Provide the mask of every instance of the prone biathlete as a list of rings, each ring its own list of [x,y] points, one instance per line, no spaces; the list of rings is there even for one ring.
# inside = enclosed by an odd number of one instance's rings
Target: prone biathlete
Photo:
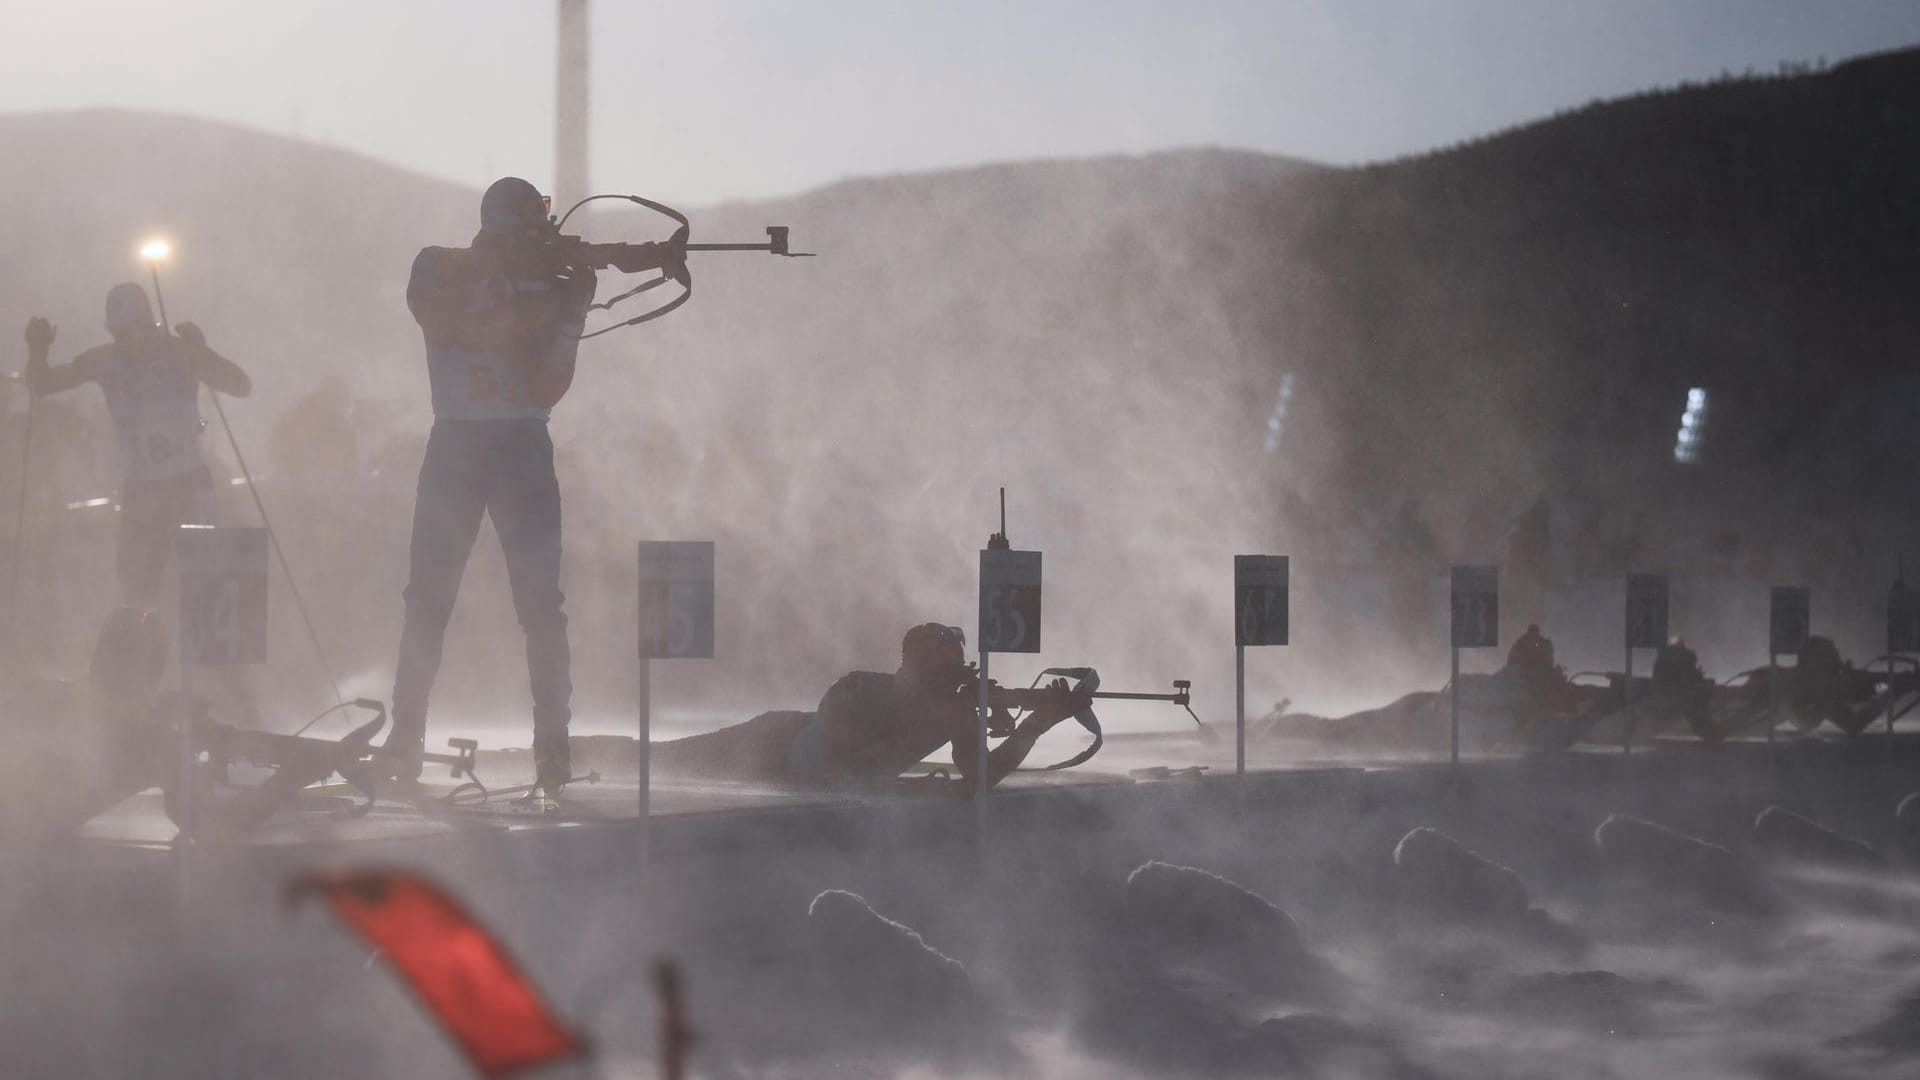
[[[854,671],[833,682],[814,711],[774,711],[716,731],[652,745],[651,765],[663,774],[818,785],[890,779],[902,775],[950,742],[956,769],[970,781],[978,773],[976,672],[965,663],[963,631],[956,627],[929,622],[909,629],[902,639],[900,667],[893,673]],[[1058,678],[1046,687],[1045,696],[989,754],[986,770],[989,787],[1020,767],[1042,733],[1091,704],[1091,691],[1071,689]]]
[[[114,341],[85,351],[65,365],[50,365],[47,358],[57,331],[44,317],[30,318],[25,335],[29,351],[26,373],[29,391],[37,396],[63,392],[93,381],[101,387],[114,429],[123,471],[115,564],[124,603],[136,608],[150,608],[158,594],[177,530],[184,523],[208,523],[213,513],[213,481],[200,445],[202,423],[197,402],[200,385],[237,398],[250,394],[251,380],[239,366],[209,348],[199,327],[184,321],[170,333],[156,323],[147,295],[138,284],[115,285],[106,296],[105,325]]]

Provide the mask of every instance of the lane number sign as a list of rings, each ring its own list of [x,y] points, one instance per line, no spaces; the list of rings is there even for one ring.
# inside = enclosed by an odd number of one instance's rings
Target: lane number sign
[[[1489,566],[1457,566],[1452,569],[1451,594],[1451,641],[1454,648],[1495,647],[1499,642],[1497,568]]]
[[[1920,594],[1903,583],[1897,583],[1891,587],[1888,598],[1887,653],[1894,654],[1920,653]]]
[[[1289,645],[1289,560],[1288,556],[1236,555],[1234,559],[1234,586],[1236,646]]]
[[[181,658],[186,663],[210,665],[261,664],[267,660],[268,537],[265,528],[249,527],[215,528],[184,526],[178,532],[177,554],[180,572]]]
[[[1810,591],[1807,587],[1775,586],[1771,591],[1769,640],[1771,654],[1797,654],[1808,639],[1810,629]]]
[[[639,542],[639,657],[643,659],[713,659],[715,638],[714,545],[711,541]]]
[[[1626,582],[1625,632],[1627,648],[1643,648],[1658,649],[1665,646],[1669,637],[1669,584],[1666,575],[1644,574],[1628,574]]]
[[[1042,552],[988,549],[980,551],[979,602],[979,641],[982,652],[1014,652],[1037,653],[1041,648],[1041,602]]]

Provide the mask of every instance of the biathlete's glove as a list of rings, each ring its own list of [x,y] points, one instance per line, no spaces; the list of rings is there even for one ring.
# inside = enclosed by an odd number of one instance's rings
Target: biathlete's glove
[[[174,329],[177,337],[189,346],[196,348],[206,348],[206,341],[203,331],[193,322],[183,322],[176,325]]]
[[[597,275],[591,267],[584,266],[570,269],[551,278],[556,297],[565,307],[583,309],[591,303],[597,288]]]

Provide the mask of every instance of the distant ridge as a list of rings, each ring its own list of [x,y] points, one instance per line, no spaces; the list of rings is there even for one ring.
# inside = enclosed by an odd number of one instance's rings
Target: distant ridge
[[[1439,153],[1349,170],[1218,148],[842,180],[795,196],[700,209],[697,235],[754,237],[780,223],[818,260],[701,258],[695,302],[672,318],[589,346],[579,390],[558,410],[583,695],[626,693],[631,543],[638,536],[711,536],[734,552],[720,680],[757,704],[893,653],[902,621],[962,620],[994,489],[1009,486],[1019,534],[1046,547],[1059,644],[1154,681],[1210,670],[1216,556],[1228,548],[1292,550],[1305,564],[1367,566],[1393,506],[1415,496],[1447,559],[1498,552],[1516,513],[1544,493],[1574,522],[1573,573],[1615,573],[1624,559],[1659,560],[1681,576],[1731,531],[1745,534],[1742,572],[1805,580],[1843,548],[1865,572],[1890,556],[1915,523],[1910,443],[1920,421],[1920,215],[1920,51],[1900,50],[1801,75],[1712,82],[1598,104]],[[160,227],[181,239],[168,301],[258,374],[260,397],[234,413],[251,445],[262,445],[287,404],[335,372],[363,399],[362,456],[387,462],[354,496],[367,563],[324,567],[341,609],[329,617],[377,669],[391,643],[361,631],[364,611],[391,613],[425,404],[417,331],[403,305],[407,265],[422,244],[464,242],[474,228],[473,191],[346,152],[211,122],[120,112],[0,116],[0,333],[41,312],[62,324],[61,348],[98,339],[99,298],[113,281],[136,276],[131,239]],[[1713,421],[1702,466],[1676,467],[1672,442],[1687,389],[1710,389]],[[471,676],[476,701],[516,700],[517,645],[490,636]],[[500,589],[478,585],[475,625],[512,626]],[[654,220],[609,214],[595,235],[656,236]],[[1122,592],[1154,617],[1124,619],[1110,609]],[[342,547],[313,532],[309,564]],[[1328,665],[1359,661],[1343,644]]]

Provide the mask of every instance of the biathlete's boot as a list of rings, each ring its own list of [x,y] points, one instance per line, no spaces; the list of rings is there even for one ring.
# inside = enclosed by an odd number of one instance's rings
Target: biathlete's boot
[[[534,737],[534,750],[537,785],[548,798],[557,798],[571,778],[570,746],[564,729],[558,732],[536,731]]]
[[[410,784],[418,782],[424,768],[424,724],[403,724],[396,721],[387,738],[374,754],[375,774],[383,774],[397,781]]]

